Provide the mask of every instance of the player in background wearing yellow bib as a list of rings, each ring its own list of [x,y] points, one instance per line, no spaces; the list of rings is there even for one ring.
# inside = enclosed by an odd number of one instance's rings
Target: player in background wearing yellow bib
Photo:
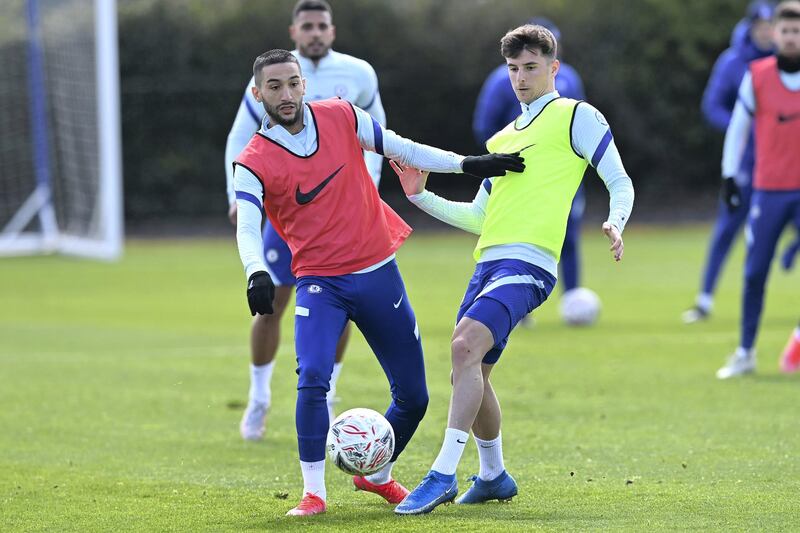
[[[480,470],[472,485],[456,503],[471,504],[494,500],[508,500],[517,494],[517,484],[504,468],[500,430],[501,412],[489,376],[517,322],[547,299],[556,281],[558,263],[572,201],[588,163],[594,166],[610,193],[609,217],[602,227],[610,242],[615,261],[623,258],[622,232],[632,209],[634,193],[604,116],[588,103],[560,97],[553,83],[559,68],[554,34],[540,25],[525,25],[509,32],[501,41],[501,53],[506,58],[510,79],[521,106],[522,115],[486,142],[490,152],[519,152],[525,160],[525,171],[483,180],[473,203],[450,202],[424,189],[428,174],[391,161],[410,200],[433,217],[480,236],[474,254],[477,264],[458,313],[451,346],[453,388],[447,427],[441,451],[423,481],[394,509],[397,514],[420,514],[432,511],[437,505],[454,500],[458,490],[455,472],[472,429],[479,453]]]

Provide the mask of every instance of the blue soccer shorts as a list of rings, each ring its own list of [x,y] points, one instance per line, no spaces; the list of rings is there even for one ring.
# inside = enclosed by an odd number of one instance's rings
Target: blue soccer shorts
[[[530,263],[515,259],[502,259],[477,264],[458,312],[457,323],[465,316],[482,323],[491,331],[495,344],[483,358],[483,364],[495,364],[506,347],[510,333],[520,320],[544,302],[552,291],[557,280],[546,271]]]

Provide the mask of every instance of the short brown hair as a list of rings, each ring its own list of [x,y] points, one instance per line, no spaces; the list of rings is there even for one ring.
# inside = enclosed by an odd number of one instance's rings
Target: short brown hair
[[[526,49],[532,52],[537,51],[552,61],[557,57],[557,42],[555,37],[551,31],[540,25],[526,24],[510,31],[503,36],[500,43],[501,54],[506,58],[515,58]]]
[[[800,19],[800,1],[796,0],[788,0],[782,2],[776,7],[774,15],[774,22],[785,19]]]
[[[257,87],[261,85],[262,75],[263,68],[271,64],[286,63],[296,63],[300,69],[299,60],[289,51],[281,49],[273,49],[258,56],[255,61],[253,67],[253,73]]]

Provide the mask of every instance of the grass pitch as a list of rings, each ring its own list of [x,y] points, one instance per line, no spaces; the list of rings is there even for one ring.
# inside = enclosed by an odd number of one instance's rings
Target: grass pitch
[[[107,265],[53,257],[0,260],[0,531],[103,531],[384,530],[389,531],[653,529],[790,530],[800,529],[800,475],[798,413],[800,377],[779,375],[776,359],[798,317],[798,273],[772,272],[758,344],[760,358],[758,375],[722,383],[713,374],[737,343],[742,253],[739,244],[721,280],[715,316],[707,323],[684,327],[678,317],[695,296],[708,228],[663,229],[632,226],[626,234],[624,262],[614,265],[600,231],[584,234],[584,284],[598,291],[604,306],[599,325],[586,329],[568,329],[558,321],[556,295],[536,312],[535,328],[517,330],[492,377],[504,411],[503,437],[507,467],[520,484],[520,494],[512,503],[442,507],[424,517],[397,517],[374,495],[353,492],[348,477],[330,466],[327,470],[329,513],[308,519],[283,517],[302,495],[294,429],[295,383],[291,315],[287,319],[273,381],[273,405],[263,443],[242,442],[237,427],[247,393],[248,315],[242,273],[233,240],[129,242],[124,262]],[[424,476],[441,443],[449,397],[449,341],[455,313],[473,266],[469,255],[474,239],[461,234],[414,235],[397,256],[423,333],[431,401],[427,416],[394,471],[397,478],[412,487]],[[340,410],[358,406],[384,410],[388,397],[385,381],[363,338],[355,334],[339,385]],[[470,442],[458,473],[462,491],[477,468],[477,452]]]

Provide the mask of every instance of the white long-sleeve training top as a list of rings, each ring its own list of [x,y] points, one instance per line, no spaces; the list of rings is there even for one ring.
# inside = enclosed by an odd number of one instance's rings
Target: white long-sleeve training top
[[[736,104],[725,136],[722,160],[722,177],[735,177],[740,166],[749,136],[754,115],[756,111],[756,105],[751,73],[747,70],[740,85]],[[780,80],[788,90],[795,91],[800,91],[800,72],[790,73],[779,71]]]
[[[632,210],[634,197],[633,185],[623,166],[620,155],[612,137],[610,141],[603,139],[611,134],[606,120],[598,110],[586,102],[579,102],[571,129],[571,141],[574,149],[595,168],[608,189],[610,197],[608,222],[615,226],[622,232]],[[480,234],[491,189],[491,182],[497,178],[485,179],[472,202],[455,202],[444,199],[427,190],[409,197],[414,204],[437,219],[471,233]],[[483,251],[479,263],[504,258],[518,259],[537,265],[557,278],[557,263],[554,256],[540,247],[525,243],[515,243],[490,247]],[[547,103],[560,96],[556,90],[540,97],[530,104],[521,103],[522,113],[517,120],[517,126],[522,129],[531,122]]]
[[[386,127],[386,117],[379,93],[377,76],[371,65],[365,61],[352,56],[331,50],[315,65],[313,61],[300,55],[298,50],[290,52],[299,60],[303,78],[307,79],[305,101],[314,101],[335,97],[339,97],[365,110],[382,125]],[[263,106],[254,99],[251,89],[256,84],[252,77],[245,89],[243,97],[227,139],[225,154],[226,186],[229,205],[235,201],[232,163],[247,144],[254,133],[259,129],[264,113]],[[366,165],[375,185],[379,184],[384,157],[368,151],[365,155]]]
[[[362,109],[355,107],[357,122],[357,135],[362,149],[376,153],[376,138],[379,152],[382,144],[383,153],[378,154],[398,161],[405,165],[442,173],[460,173],[464,156],[408,140],[385,128],[375,119]],[[259,270],[267,271],[264,260],[262,234],[261,230],[262,214],[260,209],[250,201],[236,199],[238,212],[237,231],[237,239],[240,256],[247,277]],[[296,134],[291,134],[281,125],[270,126],[266,116],[260,130],[262,134],[299,156],[306,156],[316,151],[318,140],[313,116],[308,108],[308,104],[304,104],[303,122],[304,128]],[[248,170],[240,165],[236,165],[233,175],[234,196],[236,192],[248,193],[263,202],[263,190],[260,180]]]

